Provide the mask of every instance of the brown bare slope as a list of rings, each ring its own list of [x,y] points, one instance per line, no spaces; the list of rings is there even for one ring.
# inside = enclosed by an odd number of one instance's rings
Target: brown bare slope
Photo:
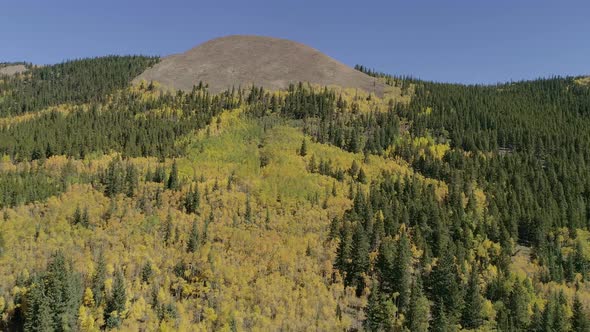
[[[305,82],[328,86],[333,85],[350,88],[356,88],[382,95],[385,85],[375,79],[339,62],[315,49],[293,41],[269,37],[234,35],[210,40],[184,53],[165,57],[160,62],[137,77],[133,82],[146,81],[156,81],[169,88],[185,90],[190,90],[201,81],[208,84],[211,92],[218,92],[233,87],[262,86],[270,90],[286,89],[290,83]]]
[[[25,65],[19,64],[15,65],[9,65],[2,67],[0,67],[0,75],[13,75],[19,73],[24,72],[28,69],[24,66]]]

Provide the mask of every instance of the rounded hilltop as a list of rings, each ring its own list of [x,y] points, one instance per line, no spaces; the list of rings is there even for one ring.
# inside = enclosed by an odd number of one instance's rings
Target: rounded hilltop
[[[8,64],[10,63],[2,64],[0,62],[0,75],[16,75],[14,74],[22,73],[28,70],[26,66],[23,64]]]
[[[273,90],[285,89],[292,83],[307,82],[324,86],[334,85],[349,88],[356,88],[382,95],[384,87],[383,83],[340,62],[309,46],[286,39],[248,35],[231,35],[210,40],[183,53],[164,57],[161,61],[138,76],[135,81],[157,81],[166,87],[188,91],[201,81],[208,84],[211,92],[219,92],[232,87],[260,86]]]

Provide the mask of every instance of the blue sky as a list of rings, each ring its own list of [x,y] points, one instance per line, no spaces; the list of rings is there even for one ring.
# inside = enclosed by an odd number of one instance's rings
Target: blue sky
[[[349,65],[360,64],[393,74],[407,74],[428,80],[470,83],[487,83],[534,78],[544,76],[590,74],[590,1],[546,0],[487,0],[343,1],[323,0],[273,1],[250,0],[246,1],[212,0],[206,1],[96,0],[92,1],[40,0],[3,0],[0,4],[0,61],[26,61],[41,64],[55,63],[66,59],[113,54],[133,54],[164,55],[181,52],[212,38],[230,34],[257,34],[292,39],[309,45]]]

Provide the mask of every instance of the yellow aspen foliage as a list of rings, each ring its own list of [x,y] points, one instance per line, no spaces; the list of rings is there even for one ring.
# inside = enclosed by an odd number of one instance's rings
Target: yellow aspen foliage
[[[555,151],[560,134],[534,138],[536,129],[507,111],[508,121],[495,121],[491,110],[482,120],[477,114],[481,105],[464,113],[468,123],[454,116],[471,101],[464,96],[444,108],[434,100],[409,100],[443,94],[427,92],[431,83],[402,78],[388,78],[390,85],[382,96],[354,89],[336,87],[319,97],[324,87],[300,84],[287,101],[285,91],[241,90],[232,97],[215,96],[197,86],[192,93],[163,90],[158,83],[144,81],[87,104],[63,104],[0,119],[4,137],[13,129],[54,115],[58,120],[80,110],[79,116],[131,111],[128,121],[147,125],[130,130],[124,146],[103,141],[98,146],[110,151],[86,151],[84,132],[69,146],[63,146],[40,131],[28,142],[6,144],[0,163],[0,175],[20,172],[49,182],[44,185],[12,193],[22,179],[1,183],[0,240],[0,329],[11,326],[14,315],[42,309],[43,283],[56,271],[71,269],[72,282],[80,281],[71,297],[83,305],[68,310],[70,328],[85,331],[109,329],[124,331],[293,331],[412,330],[411,321],[426,316],[418,326],[445,320],[471,330],[490,331],[512,322],[508,307],[523,307],[516,324],[523,325],[536,303],[542,309],[552,293],[563,292],[565,299],[558,310],[566,319],[572,316],[571,298],[577,296],[587,310],[590,304],[587,262],[590,258],[590,232],[585,230],[588,204],[586,183],[560,183],[586,166],[555,163],[559,154],[527,155],[523,164],[518,156],[533,141],[540,154]],[[513,122],[522,126],[522,132],[494,134],[497,126],[508,126]],[[576,156],[585,141],[581,136],[566,153]],[[536,171],[521,178],[518,167],[501,165],[523,165]],[[538,223],[552,232],[540,234],[529,227]],[[151,129],[168,124],[170,130],[154,136]],[[202,115],[206,121],[185,131],[176,125],[194,125]],[[583,122],[571,121],[573,133],[584,128]],[[51,262],[57,251],[65,253],[65,261]],[[533,188],[551,193],[538,201]],[[455,306],[462,296],[471,312]],[[468,127],[475,124],[481,128],[473,133]],[[12,92],[2,91],[0,100]],[[206,104],[204,113],[195,111]],[[538,126],[545,112],[539,112]],[[576,189],[580,198],[569,194]]]
[[[496,315],[496,312],[491,301],[487,299],[485,299],[483,303],[482,310],[481,315],[482,313],[482,316],[491,321],[495,319]]]
[[[148,305],[146,301],[142,295],[138,299],[131,304],[129,310],[128,308],[128,313],[127,318],[131,320],[141,320],[146,317],[146,312],[148,308]]]
[[[83,298],[83,302],[84,306],[89,307],[93,307],[95,306],[95,302],[93,293],[91,289],[90,288],[86,288],[84,292]]]
[[[203,310],[203,315],[204,321],[208,324],[213,324],[217,319],[217,315],[215,309],[210,307],[205,307]]]
[[[167,321],[165,320],[161,322],[158,328],[158,331],[161,332],[168,332],[183,331],[181,330],[180,330],[175,327],[173,322]]]
[[[167,302],[169,297],[163,288],[159,288],[157,294],[157,299],[159,303],[163,303]]]
[[[112,291],[113,283],[113,279],[111,278],[107,278],[104,283],[106,292],[109,293]]]
[[[90,332],[99,331],[99,328],[95,325],[95,321],[92,314],[91,309],[90,309],[84,305],[80,307],[79,311],[78,322],[80,330],[81,331],[86,332]]]

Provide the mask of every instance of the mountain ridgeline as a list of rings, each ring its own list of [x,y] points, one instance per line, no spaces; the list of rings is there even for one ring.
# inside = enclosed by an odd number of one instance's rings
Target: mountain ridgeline
[[[304,45],[279,39],[249,36],[231,36],[207,42],[186,53],[161,59],[137,56],[75,60],[0,76],[0,284],[0,329],[17,331],[108,330],[248,330],[487,331],[589,331],[590,298],[590,104],[590,88],[583,77],[559,77],[486,86],[437,83],[379,73],[358,65],[354,70]]]

